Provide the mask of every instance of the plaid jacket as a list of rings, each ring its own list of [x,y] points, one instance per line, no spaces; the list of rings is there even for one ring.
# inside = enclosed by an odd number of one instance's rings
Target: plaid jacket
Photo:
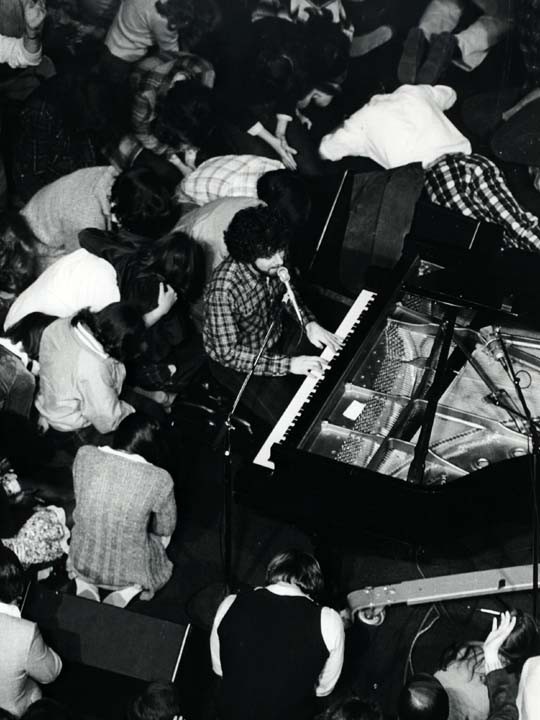
[[[278,348],[283,329],[280,305],[283,295],[283,285],[277,277],[263,275],[249,264],[237,262],[228,257],[216,269],[207,288],[205,296],[205,315],[203,333],[204,347],[210,358],[222,365],[241,372],[249,372],[262,345],[266,333],[273,319],[277,317],[267,348],[255,370],[256,375],[282,376],[290,372],[290,357],[279,352]],[[300,306],[306,324],[315,318],[304,306]]]

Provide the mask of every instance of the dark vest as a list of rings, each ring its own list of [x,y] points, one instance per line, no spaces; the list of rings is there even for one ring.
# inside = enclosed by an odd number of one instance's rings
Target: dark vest
[[[306,597],[298,596],[281,596],[264,589],[238,595],[218,627],[220,643],[220,655],[223,673],[223,696],[220,716],[222,720],[303,720],[312,716],[317,681],[329,654],[321,633],[321,608]]]

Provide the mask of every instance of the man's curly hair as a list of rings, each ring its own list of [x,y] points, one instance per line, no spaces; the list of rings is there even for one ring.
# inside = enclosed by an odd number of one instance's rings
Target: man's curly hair
[[[167,19],[168,29],[178,32],[178,42],[180,49],[190,49],[197,45],[203,38],[215,29],[221,18],[221,12],[215,0],[164,0],[166,1],[156,0],[155,7],[158,13]]]
[[[273,209],[263,206],[258,206],[244,209],[236,213],[224,234],[225,243],[232,258],[238,262],[251,263],[260,258],[269,258],[279,251],[288,249],[291,237],[290,227],[280,214]]]

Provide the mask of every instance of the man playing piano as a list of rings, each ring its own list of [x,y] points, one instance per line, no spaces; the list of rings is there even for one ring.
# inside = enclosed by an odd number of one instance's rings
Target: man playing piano
[[[268,332],[269,340],[243,396],[243,403],[265,422],[274,425],[288,405],[300,383],[293,376],[322,376],[327,364],[313,349],[328,347],[335,352],[342,345],[339,339],[316,322],[312,314],[299,299],[297,303],[298,318],[293,303],[282,304],[289,275],[284,265],[290,241],[290,229],[280,215],[263,205],[238,211],[224,235],[229,256],[214,271],[205,295],[204,345],[210,359],[210,369],[214,377],[233,393],[237,393],[247,373],[251,371]]]

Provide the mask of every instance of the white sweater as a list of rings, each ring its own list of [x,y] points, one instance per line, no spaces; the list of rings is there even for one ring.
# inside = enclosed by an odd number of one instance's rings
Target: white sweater
[[[386,169],[390,169],[419,161],[426,167],[442,156],[448,154],[462,153],[471,154],[471,144],[448,119],[444,114],[456,101],[456,92],[448,86],[403,85],[391,94],[376,95],[364,106],[345,121],[343,125],[322,139],[319,151],[324,159],[335,161],[347,156],[362,156],[370,158]]]
[[[15,68],[31,66],[36,66],[40,63],[42,54],[41,49],[35,53],[29,52],[24,45],[23,38],[17,38],[0,35],[0,64],[7,63],[10,67]]]

